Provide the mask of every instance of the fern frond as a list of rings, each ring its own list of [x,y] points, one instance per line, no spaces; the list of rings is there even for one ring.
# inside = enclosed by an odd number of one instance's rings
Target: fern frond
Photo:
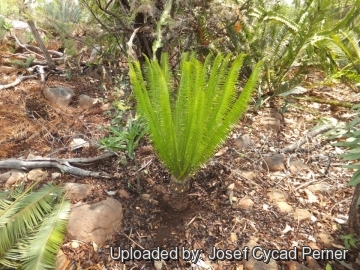
[[[66,222],[69,212],[69,202],[65,201],[63,194],[63,190],[57,186],[50,184],[45,185],[37,192],[32,191],[33,187],[39,183],[36,183],[25,190],[18,188],[4,196],[4,192],[0,202],[0,265],[13,268],[17,268],[20,266],[25,269],[53,269],[57,252],[64,237]]]

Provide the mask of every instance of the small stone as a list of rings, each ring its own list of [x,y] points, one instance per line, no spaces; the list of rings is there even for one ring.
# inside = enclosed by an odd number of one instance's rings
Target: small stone
[[[331,235],[324,233],[319,233],[318,235],[317,233],[317,238],[319,238],[319,242],[323,244],[323,248],[333,248],[333,243],[334,245],[335,240]]]
[[[281,191],[276,189],[270,189],[267,195],[269,197],[270,201],[275,202],[285,202],[287,199],[287,195]]]
[[[34,155],[35,154],[29,153],[26,159],[27,160],[42,159],[43,159],[43,157]]]
[[[92,192],[92,186],[88,184],[72,183],[66,183],[64,186],[67,191],[68,191],[67,196],[71,201],[78,201],[83,200],[90,196]]]
[[[260,120],[260,125],[262,125],[266,127],[267,129],[271,129],[277,132],[279,132],[281,128],[281,124],[280,120],[272,117],[265,117]]]
[[[85,108],[89,108],[90,107],[96,103],[96,99],[90,97],[90,96],[83,94],[79,96],[79,100],[78,103],[79,107]]]
[[[153,189],[156,193],[160,194],[164,194],[168,192],[166,188],[164,186],[157,184],[158,185],[154,185]]]
[[[254,203],[250,198],[246,197],[245,197],[241,199],[238,203],[236,207],[237,208],[245,210],[249,210],[253,207]]]
[[[327,184],[323,182],[315,184],[312,185],[309,185],[307,188],[315,194],[320,193],[325,193],[325,194],[329,192],[329,190],[330,192],[332,187]]]
[[[241,175],[248,179],[252,181],[254,180],[256,176],[254,172],[250,171],[241,171]]]
[[[60,177],[61,177],[61,173],[57,172],[53,172],[55,173],[51,173],[52,180],[53,178],[54,180]]]
[[[312,215],[308,210],[304,209],[296,208],[294,214],[294,220],[297,221],[302,221],[308,219],[310,219]]]
[[[253,144],[252,142],[249,134],[245,134],[235,140],[235,145],[238,150],[242,150],[245,149]]]
[[[41,181],[48,177],[48,173],[40,169],[34,169],[30,171],[27,175],[27,179],[31,181]]]
[[[45,86],[43,90],[43,93],[46,99],[52,103],[61,106],[69,106],[75,94],[73,90],[67,87],[62,86],[58,86],[51,88]]]
[[[309,268],[303,265],[300,265],[298,262],[294,261],[288,261],[286,262],[287,270],[310,270]]]
[[[282,202],[278,202],[276,203],[278,208],[281,213],[290,213],[294,211],[292,206],[291,206],[286,202],[280,201]]]
[[[63,250],[59,250],[59,251],[56,258],[56,268],[54,269],[58,270],[62,270],[65,269],[68,264],[68,260],[66,256],[62,251]]]
[[[130,196],[126,190],[122,189],[121,188],[118,192],[118,193],[121,198],[128,199],[130,198]]]
[[[10,175],[6,182],[5,186],[8,188],[10,187],[17,182],[23,179],[26,175],[23,171],[17,170],[11,170],[10,173]]]
[[[265,170],[269,170],[271,172],[279,171],[283,171],[285,170],[284,159],[283,155],[279,154],[277,154],[272,156],[264,158],[264,160],[262,164],[262,166]]]
[[[6,172],[2,174],[0,174],[0,182],[4,182],[8,180],[11,175],[11,171],[7,171],[9,172]]]
[[[291,173],[295,173],[303,171],[309,170],[309,167],[302,162],[303,161],[297,160],[291,160],[290,163],[289,168],[291,172]]]
[[[148,194],[142,194],[141,197],[143,200],[148,201],[150,200],[150,195]]]

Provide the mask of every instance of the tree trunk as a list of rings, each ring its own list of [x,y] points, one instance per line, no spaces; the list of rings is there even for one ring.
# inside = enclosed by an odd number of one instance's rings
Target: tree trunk
[[[351,233],[355,235],[360,236],[360,207],[358,204],[358,202],[360,198],[360,184],[358,184],[355,188],[352,201],[350,206],[349,215],[349,220],[348,222],[350,234]]]
[[[167,202],[172,209],[177,212],[182,212],[188,209],[189,205],[189,201],[187,196],[189,192],[190,188],[190,179],[186,179],[182,181],[177,180],[175,177],[171,176],[170,183],[170,191],[171,193],[167,201]]]

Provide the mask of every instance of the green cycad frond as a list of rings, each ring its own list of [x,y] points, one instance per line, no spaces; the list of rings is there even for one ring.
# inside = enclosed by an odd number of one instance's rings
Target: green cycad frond
[[[258,79],[262,63],[256,65],[250,78],[239,97],[237,84],[239,72],[243,63],[244,55],[239,56],[230,64],[232,57],[231,53],[225,57],[220,54],[213,59],[212,55],[207,56],[203,64],[193,56],[186,53],[182,55],[180,66],[180,83],[174,94],[171,72],[167,63],[168,59],[166,54],[162,55],[161,67],[157,61],[146,60],[145,72],[146,84],[139,62],[130,63],[130,77],[138,103],[139,110],[146,118],[154,146],[160,158],[165,164],[175,178],[181,181],[185,179],[211,157],[216,149],[225,139],[231,128],[237,121],[245,109]]]
[[[25,269],[54,269],[56,255],[60,247],[65,231],[66,222],[69,212],[69,202],[64,200],[62,188],[50,184],[43,186],[41,190],[36,192],[32,191],[36,183],[24,191],[20,188],[8,193],[5,199],[4,192],[0,202],[0,270],[2,266],[13,268],[17,268],[20,266]]]

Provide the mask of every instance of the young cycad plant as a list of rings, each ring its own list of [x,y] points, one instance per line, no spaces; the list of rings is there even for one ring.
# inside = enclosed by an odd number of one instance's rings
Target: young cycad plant
[[[56,256],[64,237],[68,217],[70,209],[70,204],[63,195],[63,189],[57,186],[51,184],[45,185],[38,191],[33,191],[33,188],[37,183],[24,190],[22,186],[11,191],[0,191],[0,269],[35,269],[42,270],[55,268],[55,264]]]
[[[231,53],[226,56],[219,54],[215,58],[211,55],[207,56],[203,64],[197,60],[194,55],[183,53],[180,64],[180,75],[178,87],[170,71],[167,54],[162,55],[160,62],[146,60],[143,74],[140,64],[136,61],[130,63],[130,78],[138,104],[138,111],[146,117],[151,138],[159,157],[165,164],[172,175],[170,188],[177,194],[185,194],[189,187],[189,176],[193,173],[213,155],[215,151],[226,138],[231,129],[245,110],[258,79],[261,68],[261,63],[257,64],[240,95],[238,84],[239,73],[245,56],[241,55],[234,58]]]

